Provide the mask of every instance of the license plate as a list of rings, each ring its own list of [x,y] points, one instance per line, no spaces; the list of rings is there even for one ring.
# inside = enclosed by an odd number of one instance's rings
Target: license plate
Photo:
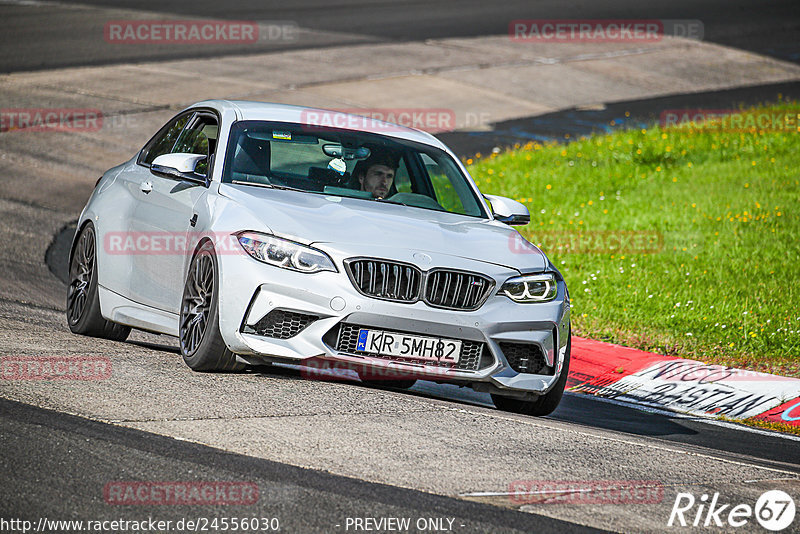
[[[360,329],[356,349],[360,351],[390,356],[410,358],[436,362],[457,363],[459,359],[462,343],[461,341],[430,337],[417,336],[387,332],[378,330]]]

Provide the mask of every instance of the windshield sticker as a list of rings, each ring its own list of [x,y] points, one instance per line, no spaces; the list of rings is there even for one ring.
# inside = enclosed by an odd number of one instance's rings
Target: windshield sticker
[[[287,131],[273,131],[272,134],[273,139],[286,140],[291,140],[292,136],[291,132]]]

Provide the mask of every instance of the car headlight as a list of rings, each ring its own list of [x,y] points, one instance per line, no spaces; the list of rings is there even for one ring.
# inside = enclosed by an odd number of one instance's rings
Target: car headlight
[[[329,271],[338,272],[330,257],[322,251],[297,243],[271,235],[254,232],[242,232],[236,235],[240,244],[249,255],[262,262],[282,268],[307,273],[314,273],[322,271]]]
[[[545,274],[525,275],[512,278],[506,281],[500,289],[500,293],[519,303],[528,303],[545,302],[553,300],[557,294],[557,281],[554,274],[550,273]]]

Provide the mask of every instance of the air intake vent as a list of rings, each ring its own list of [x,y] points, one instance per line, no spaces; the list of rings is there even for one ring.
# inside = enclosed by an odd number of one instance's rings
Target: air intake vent
[[[461,310],[474,310],[479,308],[490,294],[494,286],[494,281],[479,274],[437,269],[432,271],[427,274],[425,294],[425,301],[430,305],[436,307]]]
[[[415,302],[419,297],[419,291],[422,275],[418,268],[411,265],[372,259],[358,259],[346,261],[346,267],[347,273],[355,287],[364,295],[375,298],[401,302]]]
[[[281,339],[288,339],[297,335],[311,323],[318,319],[318,316],[299,313],[276,309],[271,311],[259,320],[256,324],[251,326],[246,325],[242,328],[242,332],[260,335],[266,337]]]
[[[480,274],[439,268],[424,273],[414,265],[383,260],[358,258],[345,261],[346,270],[353,284],[360,293],[370,297],[398,302],[411,303],[421,300],[433,307],[467,311],[477,310],[486,300],[494,287],[494,280]],[[420,295],[422,285],[425,289],[424,295]]]
[[[547,375],[553,376],[554,372],[553,368],[546,365],[544,355],[539,345],[535,344],[523,343],[500,342],[499,346],[510,366],[516,371],[520,373],[525,373]]]

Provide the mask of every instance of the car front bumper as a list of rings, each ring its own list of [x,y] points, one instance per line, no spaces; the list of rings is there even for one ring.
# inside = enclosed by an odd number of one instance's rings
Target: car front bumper
[[[300,363],[322,359],[338,362],[356,369],[373,371],[369,375],[387,378],[409,376],[416,378],[469,385],[477,390],[523,397],[547,393],[558,381],[564,361],[569,333],[570,312],[565,283],[560,280],[556,299],[546,303],[520,304],[496,293],[507,278],[520,275],[518,271],[497,265],[460,258],[433,256],[433,264],[481,273],[495,279],[495,287],[487,301],[474,312],[434,308],[421,301],[409,304],[371,298],[358,292],[343,269],[342,257],[333,256],[339,272],[299,273],[263,264],[244,254],[220,256],[220,329],[227,346],[245,362],[279,361]],[[340,345],[342,329],[352,326],[420,336],[454,339],[482,348],[476,368],[456,368],[432,362],[391,359],[345,349]],[[544,365],[535,372],[526,372],[519,356],[512,360],[506,353],[521,348],[531,351]],[[266,335],[258,331],[259,321],[276,311],[283,322]]]

